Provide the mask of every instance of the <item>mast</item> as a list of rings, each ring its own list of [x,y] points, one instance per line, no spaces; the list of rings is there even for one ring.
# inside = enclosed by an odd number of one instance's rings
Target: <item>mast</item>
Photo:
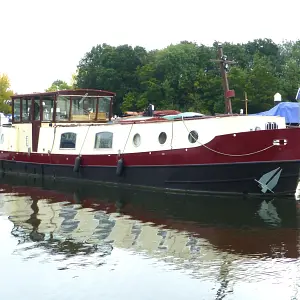
[[[248,113],[248,101],[249,101],[247,96],[247,92],[243,93],[245,94],[245,101],[244,99],[245,103],[245,112],[247,116]]]
[[[220,68],[224,93],[225,103],[225,113],[228,114],[232,114],[232,110],[231,97],[235,97],[235,93],[234,90],[230,90],[227,76],[228,68],[230,64],[236,64],[234,63],[236,62],[227,60],[227,56],[223,54],[223,51],[222,44],[218,43],[218,59],[216,60],[212,60],[212,61],[221,63],[220,64]]]

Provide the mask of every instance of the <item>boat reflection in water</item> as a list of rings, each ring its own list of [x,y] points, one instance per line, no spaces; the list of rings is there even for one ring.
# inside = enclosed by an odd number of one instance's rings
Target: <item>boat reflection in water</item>
[[[14,225],[12,233],[19,241],[19,254],[26,253],[25,250],[39,248],[47,253],[56,254],[64,261],[66,269],[69,257],[80,257],[79,261],[82,266],[86,263],[87,254],[97,256],[97,264],[101,265],[115,248],[122,248],[166,261],[180,269],[189,270],[195,276],[220,278],[221,288],[225,289],[228,283],[229,277],[233,277],[237,268],[245,268],[244,273],[251,278],[251,269],[248,263],[240,263],[245,259],[265,259],[298,258],[298,221],[297,202],[293,199],[276,199],[265,201],[253,198],[246,199],[206,196],[192,196],[115,188],[92,184],[76,185],[66,182],[43,182],[33,181],[29,178],[24,179],[11,177],[2,179],[0,188],[6,199],[2,204],[0,210],[9,216]]]

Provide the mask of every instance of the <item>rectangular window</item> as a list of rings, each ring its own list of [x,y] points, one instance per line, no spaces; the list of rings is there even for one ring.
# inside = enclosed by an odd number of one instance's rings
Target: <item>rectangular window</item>
[[[30,120],[30,113],[31,103],[31,99],[27,99],[23,98],[22,101],[22,122],[29,122]]]
[[[111,98],[112,97],[99,97],[98,115],[98,119],[105,119],[109,117],[110,108]]]
[[[20,116],[21,100],[19,99],[15,99],[13,100],[14,102],[14,113],[13,111],[14,117],[14,122],[20,122]]]
[[[103,148],[112,148],[113,140],[113,133],[111,132],[100,132],[95,135],[95,143],[94,148],[98,149]]]
[[[66,132],[61,135],[60,145],[60,149],[75,149],[76,147],[76,133],[70,132]]]
[[[72,121],[89,121],[95,119],[95,118],[97,99],[96,97],[86,96],[87,95],[84,95],[80,96],[72,96]]]
[[[59,121],[67,121],[69,120],[70,104],[70,97],[68,96],[63,96],[59,95],[57,99],[56,116],[56,120]]]
[[[50,121],[50,123],[53,119],[54,103],[54,99],[48,96],[44,96],[42,100],[43,112],[43,121]]]

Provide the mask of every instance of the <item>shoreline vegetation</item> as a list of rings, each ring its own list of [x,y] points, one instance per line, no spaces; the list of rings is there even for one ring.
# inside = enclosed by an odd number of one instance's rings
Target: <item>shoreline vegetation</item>
[[[105,44],[99,44],[86,53],[79,62],[76,72],[73,76],[71,84],[61,80],[54,81],[47,91],[60,89],[77,88],[100,89],[116,92],[117,96],[114,105],[114,111],[118,114],[125,111],[143,111],[151,102],[157,110],[168,109],[183,111],[193,111],[208,114],[224,113],[224,99],[219,64],[210,60],[217,59],[217,43],[207,46],[186,41],[182,41],[178,44],[171,45],[163,49],[148,51],[140,46],[121,45],[116,47]],[[300,85],[300,41],[286,41],[277,45],[270,39],[258,39],[243,44],[223,43],[223,51],[229,60],[233,60],[237,63],[229,67],[228,77],[230,88],[235,90],[235,96],[232,100],[233,113],[237,113],[245,107],[245,91],[249,100],[248,105],[248,112],[253,113],[267,110],[274,106],[274,94],[278,92],[282,95],[283,101],[295,101],[295,96]],[[10,94],[9,85],[4,86],[6,93],[4,92],[2,78],[0,73],[0,110],[3,109],[3,98]]]

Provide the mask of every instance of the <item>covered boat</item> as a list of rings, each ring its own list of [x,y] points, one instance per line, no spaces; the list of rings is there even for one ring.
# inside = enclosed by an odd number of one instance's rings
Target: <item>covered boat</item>
[[[285,118],[286,124],[292,124],[299,125],[300,123],[300,104],[297,102],[281,102],[269,110],[255,114],[255,115],[266,116],[280,116]]]

